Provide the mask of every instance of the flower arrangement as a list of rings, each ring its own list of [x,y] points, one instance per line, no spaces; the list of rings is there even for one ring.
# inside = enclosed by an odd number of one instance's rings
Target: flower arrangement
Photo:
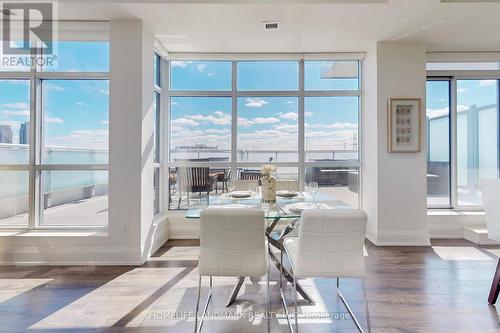
[[[276,171],[276,166],[274,165],[268,164],[261,166],[261,170],[262,178],[267,179],[273,178],[272,177],[272,173]]]

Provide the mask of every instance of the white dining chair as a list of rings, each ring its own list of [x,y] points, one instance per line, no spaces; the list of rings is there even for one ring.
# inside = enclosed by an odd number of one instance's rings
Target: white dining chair
[[[255,187],[253,188],[258,188],[258,181],[256,180],[245,180],[239,179],[237,180],[231,180],[231,183],[234,188],[235,191],[247,191],[250,189],[250,185],[252,185]]]
[[[265,236],[265,226],[264,211],[257,209],[209,209],[203,210],[200,214],[200,252],[198,266],[199,276],[198,293],[195,316],[195,333],[200,332],[206,312],[212,296],[212,277],[216,276],[233,277],[256,277],[267,276],[267,331],[270,331],[269,265],[268,256],[268,247]],[[209,293],[198,327],[198,318],[201,290],[202,276],[209,276]]]
[[[360,210],[346,209],[316,210],[306,210],[302,214],[298,237],[286,237],[283,243],[291,268],[291,274],[293,279],[294,297],[295,331],[292,327],[288,313],[288,309],[284,295],[282,279],[280,276],[280,294],[284,306],[290,332],[298,332],[297,295],[296,287],[298,278],[337,278],[337,291],[359,330],[364,332],[360,324],[339,288],[339,278],[361,278],[368,330],[371,333],[371,329],[365,281],[364,240],[365,239],[367,218],[366,213]],[[283,250],[280,257],[283,263]]]
[[[498,241],[500,241],[500,179],[481,179],[481,186],[483,198],[483,202],[488,232],[488,238]],[[500,289],[500,258],[499,258],[488,298],[488,302],[491,304],[495,304],[499,295]]]
[[[276,190],[288,190],[299,191],[299,184],[297,180],[291,180],[280,179],[276,180]]]

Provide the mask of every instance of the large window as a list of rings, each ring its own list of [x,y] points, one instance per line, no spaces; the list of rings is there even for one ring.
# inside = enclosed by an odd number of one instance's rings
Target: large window
[[[161,111],[162,107],[162,97],[163,93],[162,84],[162,58],[156,53],[154,53],[154,81],[153,88],[154,92],[153,97],[153,144],[154,167],[153,193],[154,197],[153,212],[155,214],[159,213],[161,209],[161,181],[162,183],[161,171],[162,147],[160,137],[161,139],[161,131],[162,115]]]
[[[33,65],[29,74],[22,68],[0,72],[0,103],[2,107],[0,116],[0,227],[91,227],[107,225],[108,163],[109,85],[109,42],[64,41],[57,43],[57,63],[49,68],[41,68]]]
[[[498,80],[457,80],[457,187],[458,191],[457,196],[458,205],[470,206],[475,205],[482,205],[482,197],[480,187],[480,180],[484,178],[498,178],[498,153],[499,149],[498,130]]]
[[[278,179],[297,180],[301,189],[305,182],[317,181],[321,191],[358,208],[359,161],[358,138],[360,103],[360,67],[358,61],[307,61],[301,60],[269,61],[193,61],[187,59],[170,61],[169,117],[168,121],[169,171],[168,200],[170,209],[185,209],[195,205],[207,204],[211,195],[226,191],[228,178],[252,179],[259,176],[261,164],[272,163],[276,165]]]
[[[427,103],[428,173],[427,177],[428,191],[428,207],[450,207],[465,208],[482,206],[482,196],[480,184],[481,179],[499,177],[499,109],[498,105],[499,95],[499,80],[493,77],[479,79],[477,74],[473,72],[469,75],[455,76],[450,72],[451,76],[445,79],[441,78],[430,78],[427,84]]]
[[[451,179],[450,175],[451,171],[450,156],[450,80],[431,80],[427,82],[427,94],[426,98],[427,104],[426,113],[427,135],[427,202],[429,207],[449,207],[451,203],[450,191]]]

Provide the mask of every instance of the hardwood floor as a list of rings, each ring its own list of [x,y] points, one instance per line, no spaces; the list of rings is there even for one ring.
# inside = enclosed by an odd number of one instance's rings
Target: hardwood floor
[[[90,266],[68,267],[26,266],[0,267],[0,332],[180,332],[193,332],[193,318],[186,319],[194,311],[198,279],[197,269],[198,241],[168,241],[145,265],[138,267],[100,267]],[[432,247],[376,247],[367,242],[367,286],[373,332],[485,333],[500,332],[499,311],[486,301],[500,251],[500,247],[480,247],[463,240],[435,240]],[[236,278],[214,278],[213,302],[209,309],[215,317],[222,316],[225,310],[226,317],[204,321],[203,332],[266,332],[266,320],[258,316],[251,316],[255,312],[265,311],[265,276],[260,280],[246,280],[238,299],[229,309],[224,306]],[[299,302],[300,332],[357,332],[355,325],[346,315],[346,311],[336,294],[336,289],[334,280],[309,279],[302,282],[315,301],[315,306]],[[272,310],[276,312],[271,322],[271,332],[288,332],[279,299],[277,270],[272,267],[271,286]],[[364,324],[362,300],[358,280],[342,279],[341,288],[359,319]],[[202,303],[207,295],[208,278],[204,284]],[[289,287],[287,298],[292,301]],[[236,312],[242,317],[237,321]]]

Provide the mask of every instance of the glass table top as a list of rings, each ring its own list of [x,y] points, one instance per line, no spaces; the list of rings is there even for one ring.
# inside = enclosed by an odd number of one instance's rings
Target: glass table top
[[[265,214],[265,219],[293,219],[300,218],[301,214],[301,209],[309,209],[313,208],[326,209],[341,209],[350,208],[345,202],[338,200],[333,196],[320,193],[317,194],[315,200],[307,193],[300,192],[297,196],[291,198],[277,197],[276,203],[263,203],[260,196],[256,195],[248,198],[233,198],[227,193],[219,195],[210,195],[208,198],[208,204],[194,206],[187,210],[185,217],[189,219],[198,219],[202,210],[207,208],[211,209],[222,208],[256,208],[263,209]]]

